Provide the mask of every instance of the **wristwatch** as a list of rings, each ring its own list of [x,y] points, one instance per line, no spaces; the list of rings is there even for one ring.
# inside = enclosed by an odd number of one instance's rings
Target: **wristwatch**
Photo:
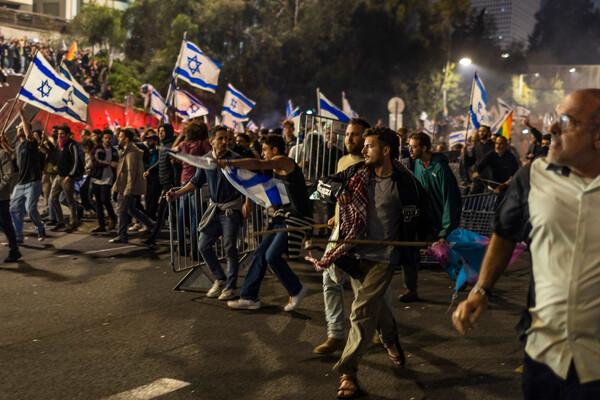
[[[476,284],[472,289],[470,292],[468,296],[469,298],[476,294],[480,294],[488,297],[488,299],[491,295],[491,290],[479,285],[480,284]]]

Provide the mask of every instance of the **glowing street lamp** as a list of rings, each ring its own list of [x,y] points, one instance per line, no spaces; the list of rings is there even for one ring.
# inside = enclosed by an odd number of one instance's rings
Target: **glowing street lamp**
[[[460,59],[459,63],[462,65],[466,66],[471,64],[472,62],[473,61],[469,58],[465,57],[465,58]]]

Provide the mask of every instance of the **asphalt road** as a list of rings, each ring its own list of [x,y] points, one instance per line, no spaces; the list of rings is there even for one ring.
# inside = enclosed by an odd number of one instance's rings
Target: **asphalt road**
[[[184,275],[172,272],[166,241],[155,251],[136,245],[144,237],[132,235],[130,245],[109,244],[112,234],[89,235],[93,222],[87,222],[73,234],[51,233],[46,241],[39,243],[33,235],[26,238],[21,263],[0,265],[0,396],[4,399],[322,399],[334,399],[339,376],[330,369],[338,358],[313,355],[311,350],[326,339],[320,275],[305,263],[292,263],[302,282],[308,286],[308,295],[297,312],[287,313],[282,308],[287,302],[286,292],[273,275],[267,275],[261,289],[263,308],[257,311],[236,311],[228,309],[225,302],[207,298],[201,292],[181,292],[171,290]],[[421,269],[419,284],[421,301],[407,305],[394,300],[394,314],[398,324],[401,344],[408,356],[406,369],[396,371],[380,345],[373,345],[361,364],[359,381],[368,399],[520,399],[520,373],[515,370],[522,364],[523,347],[516,339],[514,328],[525,301],[530,264],[528,253],[524,253],[498,283],[487,314],[467,337],[460,336],[452,326],[448,310],[454,285],[439,267],[432,266]],[[392,283],[394,298],[401,292],[401,276],[397,274]],[[348,313],[352,295],[348,288],[346,299]],[[0,258],[9,250],[0,245]]]

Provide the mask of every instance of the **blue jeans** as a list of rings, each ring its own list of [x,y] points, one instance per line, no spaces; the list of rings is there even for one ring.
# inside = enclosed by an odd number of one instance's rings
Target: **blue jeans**
[[[198,223],[196,216],[197,215],[196,208],[196,194],[194,192],[183,195],[180,199],[178,214],[178,224],[177,224],[180,247],[185,248],[181,243],[185,243],[185,229],[187,226],[190,230],[191,245],[192,249],[196,248],[198,235],[197,231]],[[182,186],[186,185],[182,182]]]
[[[237,239],[241,224],[241,220],[242,216],[240,212],[235,212],[228,218],[224,211],[218,210],[211,221],[200,234],[198,241],[198,248],[206,264],[209,268],[213,276],[218,280],[227,280],[226,284],[226,288],[231,289],[235,289],[237,284],[237,279],[239,268],[239,262],[237,244]],[[226,277],[214,249],[214,244],[221,235],[223,238],[223,245],[227,260],[227,275]]]
[[[15,230],[17,240],[23,240],[23,225],[25,212],[27,212],[32,222],[40,234],[44,229],[44,225],[41,219],[37,206],[38,201],[42,193],[42,185],[41,181],[34,181],[24,184],[18,184],[14,187],[10,204],[10,212]]]
[[[266,236],[255,251],[253,260],[250,266],[242,286],[240,298],[257,301],[261,283],[264,277],[267,267],[269,265],[290,296],[295,296],[301,291],[302,285],[297,277],[282,256],[288,250],[288,236],[287,232],[281,232]],[[285,223],[274,225],[272,229],[279,229],[286,228]]]

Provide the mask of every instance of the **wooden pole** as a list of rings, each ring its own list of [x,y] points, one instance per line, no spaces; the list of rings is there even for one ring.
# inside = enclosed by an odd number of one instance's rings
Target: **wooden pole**
[[[428,242],[424,241],[420,242],[416,241],[415,242],[407,241],[386,241],[382,240],[360,239],[327,239],[313,238],[312,241],[314,243],[347,243],[352,244],[375,245],[390,246],[413,247],[428,247],[438,242]]]
[[[261,236],[275,233],[286,232],[298,231],[315,229],[320,228],[330,228],[332,227],[326,224],[316,224],[314,225],[310,225],[297,227],[287,228],[275,229],[271,230],[254,232],[253,235],[256,236]]]

